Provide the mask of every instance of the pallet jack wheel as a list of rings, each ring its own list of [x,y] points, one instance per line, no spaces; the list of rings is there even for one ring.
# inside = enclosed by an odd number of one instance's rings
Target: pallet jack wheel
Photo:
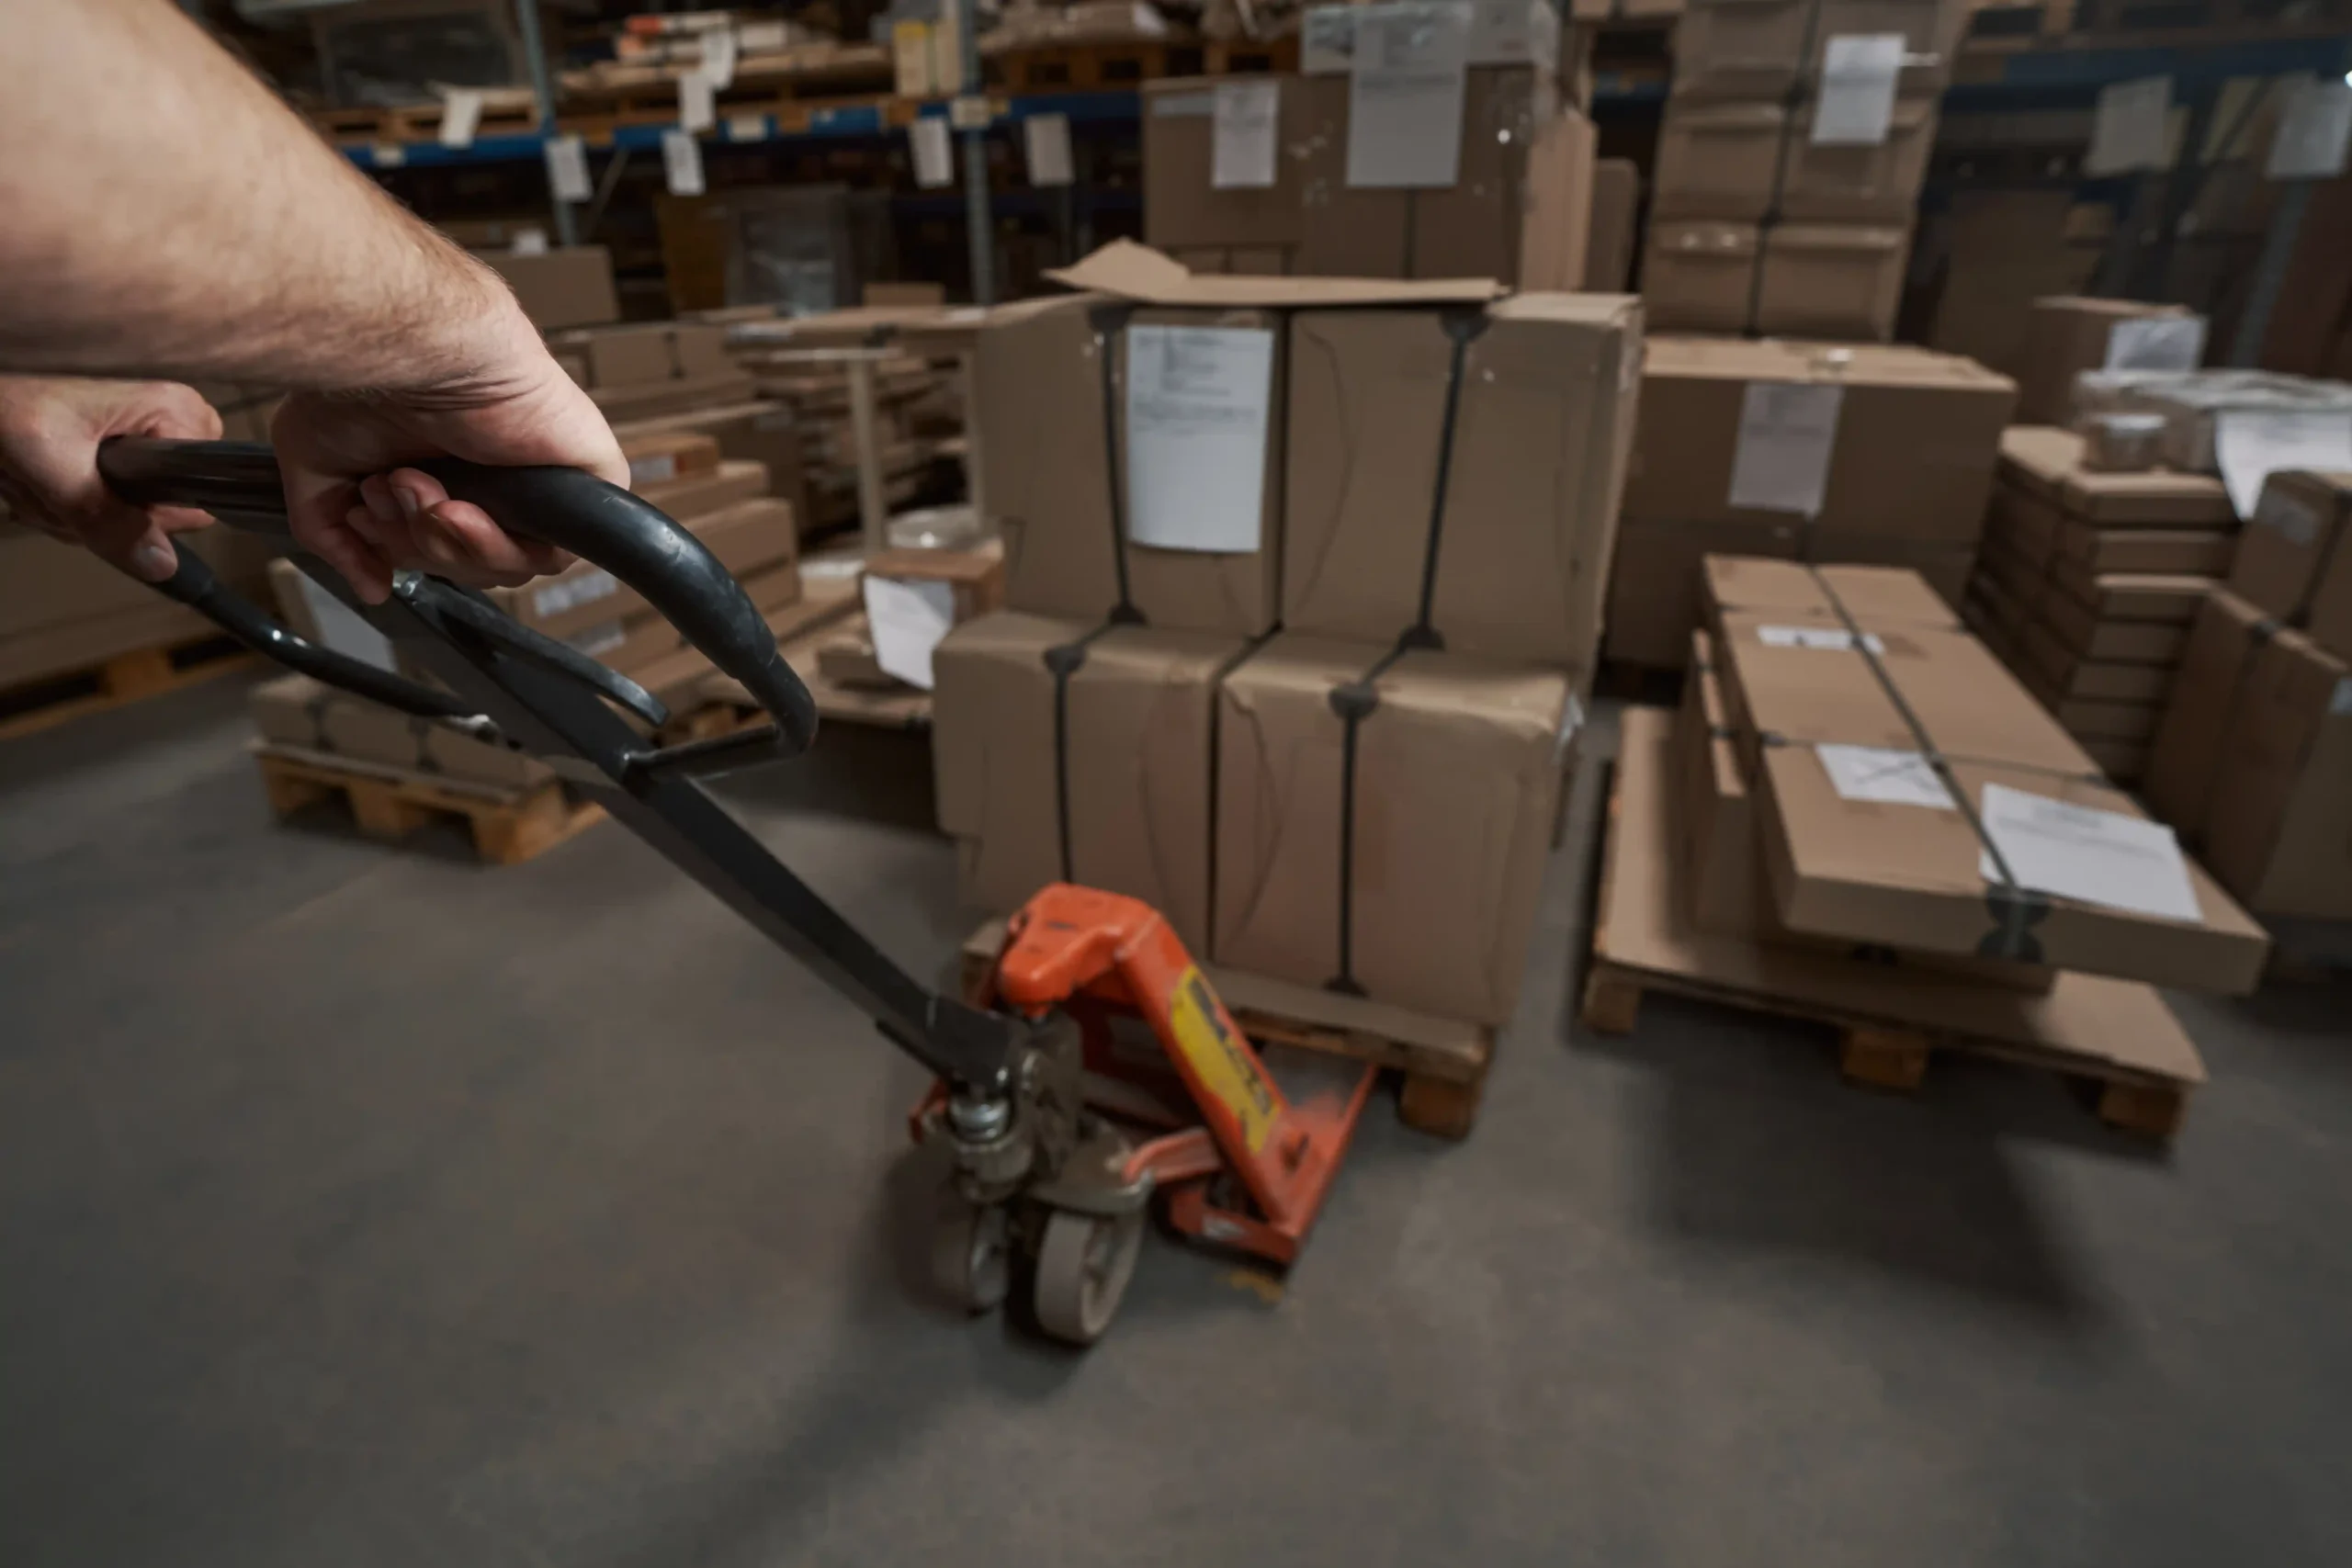
[[[1144,1212],[1139,1208],[1119,1216],[1100,1216],[1057,1209],[1049,1214],[1037,1255],[1033,1304],[1040,1327],[1054,1337],[1076,1346],[1091,1346],[1109,1327],[1131,1280],[1144,1235]]]
[[[931,1270],[934,1285],[950,1303],[975,1315],[991,1311],[1002,1304],[1010,1289],[1010,1251],[1007,1213],[1001,1205],[978,1205],[951,1187],[943,1190],[932,1242]]]

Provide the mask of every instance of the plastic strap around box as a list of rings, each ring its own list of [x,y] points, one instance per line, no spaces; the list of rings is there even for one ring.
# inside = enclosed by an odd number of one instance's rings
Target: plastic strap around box
[[[1399,635],[1397,649],[1444,649],[1443,635],[1433,626],[1433,601],[1468,348],[1488,325],[1484,307],[1442,312],[1439,321],[1449,341],[1449,361],[1415,622]]]
[[[1070,677],[1084,666],[1090,645],[1117,624],[1108,620],[1071,642],[1046,649],[1041,660],[1053,679],[1053,755],[1057,864],[1061,881],[1076,882],[1072,861],[1068,773],[1068,691]]]
[[[1378,708],[1377,679],[1411,649],[1401,641],[1355,680],[1333,688],[1327,701],[1343,723],[1338,901],[1338,968],[1325,988],[1337,993],[1360,997],[1366,994],[1352,974],[1352,925],[1353,852],[1359,739],[1362,723]]]
[[[1128,303],[1117,302],[1095,306],[1088,313],[1098,355],[1110,520],[1117,598],[1107,613],[1108,625],[1144,625],[1145,617],[1132,601],[1126,546],[1127,524],[1122,443],[1123,408],[1118,377],[1114,365],[1115,340],[1123,336],[1135,308]]]

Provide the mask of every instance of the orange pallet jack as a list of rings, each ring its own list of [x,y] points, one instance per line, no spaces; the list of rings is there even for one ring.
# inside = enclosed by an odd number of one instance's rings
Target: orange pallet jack
[[[916,1139],[947,1156],[933,1251],[934,1278],[954,1302],[978,1312],[1004,1303],[1022,1264],[1038,1326],[1060,1340],[1091,1345],[1109,1326],[1132,1276],[1152,1195],[1165,1189],[1167,1218],[1179,1232],[1285,1265],[1295,1259],[1360,1122],[1377,1068],[1360,1066],[1349,1085],[1288,1100],[1164,919],[1138,900],[1061,884],[1045,889],[1011,920],[987,1008],[927,988],[873,945],[729,816],[696,781],[708,774],[799,755],[815,739],[815,705],[749,598],[696,538],[644,501],[577,469],[499,468],[440,460],[418,465],[515,534],[544,539],[612,573],[756,697],[773,722],[736,734],[661,747],[644,738],[669,721],[667,707],[631,681],[506,616],[481,594],[417,572],[400,572],[385,605],[363,604],[324,564],[292,551],[297,564],[442,682],[433,687],[303,640],[217,583],[200,558],[187,554],[162,590],[281,664],[412,715],[458,724],[483,739],[535,754],[872,1016],[885,1035],[936,1075],[911,1120]],[[286,513],[274,454],[260,445],[116,439],[100,450],[100,472],[125,501],[205,508],[233,526],[284,536]],[[1135,1049],[1137,1020],[1156,1049]]]

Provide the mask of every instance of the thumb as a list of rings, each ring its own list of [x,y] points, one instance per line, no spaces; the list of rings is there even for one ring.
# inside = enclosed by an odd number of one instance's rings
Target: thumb
[[[83,525],[80,536],[94,553],[141,581],[159,583],[172,578],[178,566],[177,553],[161,524],[141,510],[120,505],[107,507],[101,516]]]

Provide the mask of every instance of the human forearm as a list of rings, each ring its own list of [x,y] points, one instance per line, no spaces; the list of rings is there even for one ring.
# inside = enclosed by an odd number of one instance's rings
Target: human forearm
[[[497,378],[532,333],[497,277],[389,200],[165,0],[0,0],[0,29],[21,70],[0,103],[0,364],[17,370],[254,381],[293,389],[408,390]]]

